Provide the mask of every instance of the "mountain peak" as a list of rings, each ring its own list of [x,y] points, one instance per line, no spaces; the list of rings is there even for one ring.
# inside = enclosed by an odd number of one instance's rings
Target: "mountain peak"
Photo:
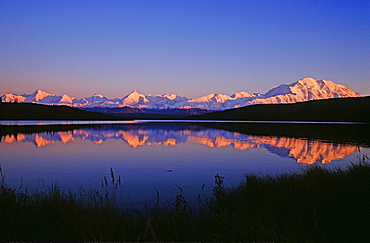
[[[223,103],[227,100],[233,99],[230,96],[219,93],[212,93],[195,99],[188,100],[188,102],[210,102]]]
[[[241,92],[237,92],[230,96],[231,97],[235,99],[242,98],[253,97],[257,95],[243,91],[239,91]]]
[[[149,102],[145,96],[146,95],[140,94],[135,90],[133,91],[122,99],[120,103],[120,106],[128,106],[134,104],[141,103],[145,103]]]
[[[33,95],[43,95],[48,96],[46,95],[51,95],[51,94],[39,89],[35,90],[32,94]]]
[[[42,92],[46,93],[46,92],[40,89],[38,89],[33,92],[35,93],[44,93]]]
[[[306,77],[306,78],[301,79],[296,82],[296,83],[305,84],[311,84],[316,82],[319,81],[315,79],[310,77]]]
[[[167,98],[171,100],[173,100],[177,98],[177,95],[176,94],[172,94],[166,93],[164,94],[160,97],[164,97]]]
[[[93,97],[105,98],[104,97],[104,96],[100,94],[94,94]]]
[[[67,103],[72,103],[75,98],[67,95],[68,94],[63,94],[61,97],[60,101],[58,102]]]
[[[95,94],[92,96],[84,99],[91,103],[97,103],[95,104],[99,105],[103,102],[108,100],[109,99],[100,94]]]
[[[124,98],[129,97],[138,97],[143,96],[146,97],[144,96],[146,95],[142,94],[139,93],[135,90],[131,92]]]
[[[52,94],[46,92],[39,89],[38,89],[35,91],[24,100],[27,102],[37,102],[45,98],[46,97],[50,96],[54,96],[56,95]]]
[[[288,85],[284,84],[270,90],[264,95],[263,95],[265,99],[261,98],[252,102],[256,104],[267,103],[293,103],[314,100],[334,98],[353,97],[361,97],[362,95],[353,91],[345,86],[328,80],[318,80],[311,78],[304,78]]]

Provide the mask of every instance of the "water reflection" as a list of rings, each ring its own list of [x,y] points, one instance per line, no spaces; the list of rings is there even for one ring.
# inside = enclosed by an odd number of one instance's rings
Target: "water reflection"
[[[189,143],[204,145],[213,148],[231,147],[237,150],[243,151],[255,148],[265,148],[271,153],[283,157],[287,157],[295,159],[297,163],[309,164],[320,163],[330,163],[331,161],[341,159],[355,152],[358,147],[354,144],[339,143],[308,139],[279,136],[263,136],[251,135],[206,127],[199,125],[166,125],[138,125],[108,126],[76,129],[68,131],[52,131],[33,133],[20,133],[3,135],[1,141],[8,144],[24,142],[32,143],[39,148],[57,143],[70,143],[76,140],[83,140],[90,141],[97,145],[103,144],[106,140],[122,140],[131,147],[135,149],[141,146],[176,146],[180,144]]]

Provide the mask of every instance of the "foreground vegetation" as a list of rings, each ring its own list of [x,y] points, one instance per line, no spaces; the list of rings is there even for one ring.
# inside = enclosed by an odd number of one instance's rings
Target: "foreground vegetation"
[[[111,170],[111,180],[103,179],[101,189],[87,192],[82,189],[78,195],[68,192],[64,192],[55,184],[43,190],[30,191],[22,188],[16,189],[9,188],[4,181],[3,174],[0,186],[0,241],[242,241],[246,242],[250,241],[321,242],[364,242],[369,240],[370,213],[370,164],[366,156],[357,163],[352,165],[347,169],[328,170],[318,166],[309,167],[301,173],[270,176],[247,175],[245,182],[234,188],[223,188],[223,177],[215,175],[214,198],[206,200],[199,195],[199,206],[196,210],[191,208],[185,199],[180,188],[180,192],[168,207],[160,207],[158,203],[143,213],[131,211],[122,212],[117,209],[115,199],[115,192],[121,181],[116,178]]]

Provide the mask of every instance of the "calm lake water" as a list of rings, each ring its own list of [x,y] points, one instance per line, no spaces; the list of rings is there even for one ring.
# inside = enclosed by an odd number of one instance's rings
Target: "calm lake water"
[[[247,173],[270,174],[286,172],[296,172],[308,166],[317,165],[331,168],[348,166],[350,162],[357,162],[360,154],[370,155],[369,141],[363,135],[368,126],[352,125],[289,125],[249,124],[245,123],[216,125],[212,123],[129,122],[124,124],[91,126],[82,125],[66,126],[0,126],[1,137],[0,150],[0,163],[8,185],[17,186],[21,183],[29,188],[36,188],[42,179],[47,186],[56,181],[65,190],[78,191],[79,186],[85,189],[100,189],[103,176],[110,177],[110,167],[117,177],[121,175],[120,197],[125,207],[138,209],[143,207],[144,202],[154,205],[158,191],[163,202],[171,201],[179,191],[177,185],[183,189],[186,197],[195,199],[205,183],[204,194],[210,195],[214,182],[214,177],[217,173],[225,177],[225,186],[238,185]]]

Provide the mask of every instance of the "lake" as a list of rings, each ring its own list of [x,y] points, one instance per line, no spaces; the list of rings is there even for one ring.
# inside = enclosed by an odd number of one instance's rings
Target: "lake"
[[[194,203],[198,194],[203,192],[207,197],[211,194],[214,183],[214,177],[217,173],[225,178],[225,186],[234,186],[241,182],[247,173],[268,174],[298,172],[308,166],[317,165],[329,168],[346,167],[352,162],[357,162],[362,154],[370,155],[370,143],[366,135],[370,126],[362,124],[264,124],[252,123],[174,122],[136,121],[117,124],[101,124],[97,125],[77,123],[66,125],[47,124],[39,125],[19,124],[15,126],[0,126],[1,141],[0,146],[0,162],[7,184],[14,187],[23,186],[34,188],[42,185],[41,180],[47,186],[56,181],[65,190],[78,191],[79,186],[85,189],[100,189],[104,176],[110,178],[110,168],[112,168],[116,177],[120,176],[122,183],[119,188],[120,198],[124,208],[143,209],[144,202],[154,206],[158,192],[163,203],[170,202],[179,192],[178,186],[182,188],[187,199]]]

